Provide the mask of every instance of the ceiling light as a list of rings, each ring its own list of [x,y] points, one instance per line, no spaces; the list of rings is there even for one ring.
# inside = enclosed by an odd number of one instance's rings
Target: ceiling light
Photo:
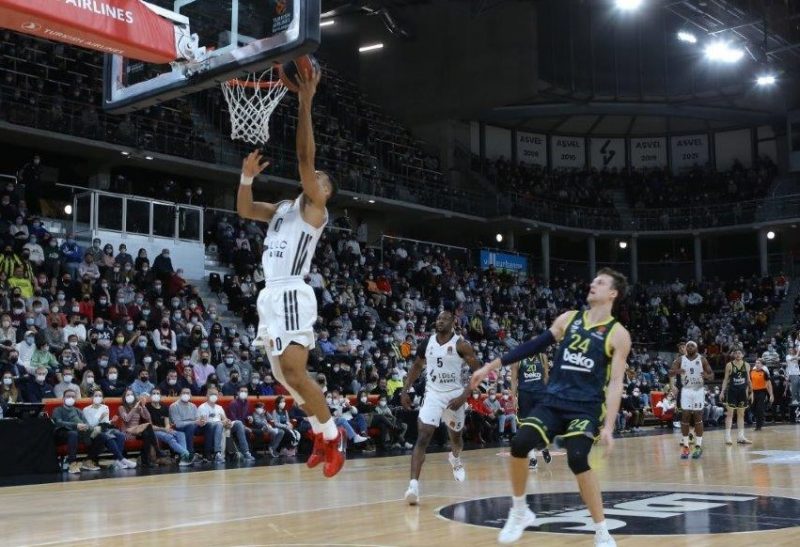
[[[73,211],[73,209],[72,205],[69,205],[69,204],[64,207],[64,213],[67,215],[71,215]]]
[[[374,199],[370,199],[367,201],[371,204],[374,204],[375,202],[375,200]]]
[[[776,235],[774,231],[768,231],[767,234],[767,238],[770,240],[774,239]]]
[[[497,233],[495,237],[496,241],[499,243],[501,243],[503,240],[503,236],[501,233]]]
[[[677,36],[678,40],[684,42],[688,43],[693,44],[697,43],[697,37],[693,33],[686,31],[678,31]]]
[[[364,46],[359,47],[359,52],[362,53],[381,49],[385,46],[384,45],[383,43],[374,43],[376,44],[372,44]]]
[[[358,201],[359,199],[359,197],[357,196],[353,196],[353,200],[354,200]]]
[[[623,240],[624,241],[619,241],[619,248],[622,249],[626,249],[628,245],[628,243],[627,242]]]
[[[154,159],[153,156],[147,155],[145,157],[146,160],[150,161]]]
[[[126,157],[130,156],[130,152],[126,151],[121,151],[121,155]]]
[[[641,6],[643,0],[616,0],[616,7],[621,10],[629,11],[637,9]]]
[[[730,43],[722,41],[716,41],[710,43],[705,47],[704,52],[707,59],[711,61],[717,61],[725,63],[735,63],[742,59],[744,55],[744,50],[740,48],[732,46]]]
[[[757,85],[762,86],[770,86],[775,84],[777,80],[775,75],[768,74],[757,77],[756,81]]]
[[[335,20],[333,19],[327,19],[320,22],[320,27],[323,27],[332,26],[335,24]]]

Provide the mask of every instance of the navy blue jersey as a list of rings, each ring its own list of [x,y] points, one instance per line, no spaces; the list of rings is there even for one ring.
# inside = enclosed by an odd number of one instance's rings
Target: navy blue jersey
[[[589,324],[586,311],[582,313],[575,311],[567,325],[564,337],[559,346],[550,372],[547,387],[548,396],[557,400],[601,403],[605,402],[605,389],[610,379],[612,350],[610,341],[612,332],[619,322],[612,317],[601,323],[593,325]]]
[[[544,381],[544,366],[539,356],[537,355],[522,360],[519,364],[518,377],[518,391],[538,395],[544,395],[546,389],[546,385]]]

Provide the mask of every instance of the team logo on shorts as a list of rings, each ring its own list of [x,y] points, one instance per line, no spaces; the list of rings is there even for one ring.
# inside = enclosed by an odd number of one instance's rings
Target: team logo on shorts
[[[729,534],[733,532],[767,531],[797,526],[797,519],[786,516],[800,514],[800,499],[775,496],[697,492],[614,491],[603,493],[604,506],[608,512],[607,522],[609,530],[626,535],[643,535]],[[536,522],[526,534],[532,540],[536,531],[565,534],[594,534],[593,522],[578,493],[528,494],[527,503],[537,516]],[[511,504],[510,496],[477,499],[442,507],[437,513],[442,519],[498,529],[504,526]]]

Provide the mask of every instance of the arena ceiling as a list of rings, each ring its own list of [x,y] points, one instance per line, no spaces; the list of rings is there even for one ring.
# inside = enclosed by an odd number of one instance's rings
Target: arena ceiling
[[[777,122],[787,110],[800,107],[800,0],[644,0],[642,9],[628,13],[615,9],[613,0],[467,0],[475,18],[487,17],[514,4],[526,3],[536,5],[537,88],[527,98],[466,115],[493,124],[520,129],[571,134],[640,135],[700,131]],[[407,14],[424,9],[430,0],[323,0],[324,17],[362,18],[364,26],[380,17],[386,29],[386,39],[402,43],[420,39]],[[746,53],[742,61],[728,66],[708,62],[703,55],[703,44],[711,40],[724,40],[742,48]],[[778,75],[778,84],[768,89],[754,85],[756,76],[768,72]],[[676,37],[679,30],[693,33],[700,41],[696,44],[681,43]]]

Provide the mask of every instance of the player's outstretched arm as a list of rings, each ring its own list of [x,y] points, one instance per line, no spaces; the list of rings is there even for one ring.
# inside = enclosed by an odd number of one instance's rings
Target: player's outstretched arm
[[[313,130],[312,113],[313,99],[321,77],[321,71],[315,71],[308,73],[301,70],[297,74],[298,86],[298,124],[296,138],[296,149],[299,173],[304,194],[312,203],[314,207],[324,210],[328,195],[325,189],[317,177],[315,165],[316,148]]]
[[[253,202],[252,184],[254,179],[269,165],[269,161],[264,161],[260,152],[257,149],[244,158],[243,163],[240,183],[237,196],[237,212],[243,218],[259,221],[269,221],[275,213],[278,207],[274,204],[265,202]]]
[[[501,357],[497,358],[478,369],[474,371],[470,382],[470,388],[475,389],[488,375],[492,370],[498,370],[501,366],[510,364],[516,362],[544,351],[548,346],[562,339],[569,319],[573,316],[573,312],[565,312],[554,321],[550,328],[540,335],[533,339],[521,344]]]
[[[611,375],[606,394],[606,415],[601,436],[607,447],[607,451],[611,446],[615,422],[620,407],[623,388],[623,382],[627,365],[627,360],[631,347],[631,340],[629,332],[620,325],[612,334],[611,346],[613,351],[611,367]]]

